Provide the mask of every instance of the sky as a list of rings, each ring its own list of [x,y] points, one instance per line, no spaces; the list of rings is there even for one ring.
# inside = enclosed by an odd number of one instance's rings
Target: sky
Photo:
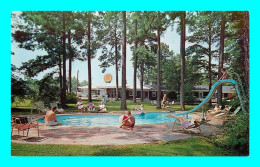
[[[17,43],[14,41],[12,41],[11,46],[11,51],[15,53],[15,55],[11,55],[11,63],[15,65],[16,67],[20,67],[22,64],[22,62],[27,62],[28,60],[36,58],[37,55],[44,55],[47,53],[46,52],[42,50],[30,51],[23,49],[19,48]],[[115,67],[113,66],[109,67],[104,74],[103,72],[102,74],[102,69],[99,67],[100,63],[98,59],[98,58],[101,54],[101,50],[100,49],[97,53],[95,58],[91,60],[92,78],[92,83],[95,84],[103,84],[105,83],[104,79],[104,75],[106,74],[110,74],[112,75],[112,79],[111,83],[115,85]],[[169,45],[170,50],[172,50],[176,53],[180,53],[180,38],[179,34],[177,34],[175,29],[168,27],[168,28],[161,37],[161,42],[163,42]],[[82,62],[82,61],[75,60],[72,64],[72,77],[77,76],[77,72],[79,69],[79,81],[88,80],[88,76],[87,61]],[[126,63],[127,69],[126,75],[128,85],[133,84],[133,67],[131,59],[133,55],[132,56],[132,51],[130,50],[130,46],[131,45],[127,44],[127,59]],[[54,69],[50,69],[45,71],[38,74],[35,78],[37,79],[41,79],[44,75],[45,74],[52,71]],[[119,71],[119,85],[121,82],[121,71]],[[190,44],[186,42],[186,49]],[[68,69],[68,60],[67,62],[67,71]],[[178,27],[175,24],[174,28]],[[187,32],[187,27],[186,30]],[[138,82],[139,84],[139,79]]]

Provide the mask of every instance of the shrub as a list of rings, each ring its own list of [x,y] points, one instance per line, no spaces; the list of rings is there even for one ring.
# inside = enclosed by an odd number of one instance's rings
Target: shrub
[[[77,103],[78,98],[75,93],[66,93],[66,103],[75,104]]]
[[[223,129],[223,133],[220,137],[219,135],[217,140],[215,140],[216,144],[221,145],[219,146],[225,147],[230,149],[234,149],[240,152],[240,153],[249,154],[249,114],[247,113],[242,113],[244,114],[240,114],[233,118],[228,120],[224,123],[222,127]]]
[[[47,74],[40,80],[36,82],[36,83],[39,88],[39,93],[37,98],[36,96],[36,100],[39,101],[43,101],[44,103],[48,103],[58,101],[60,92],[59,86],[59,82],[58,79],[53,77],[53,73],[49,74]]]
[[[185,86],[185,92],[184,99],[186,104],[193,104],[195,100],[194,96],[192,90],[193,92],[194,86],[191,84],[187,83]]]

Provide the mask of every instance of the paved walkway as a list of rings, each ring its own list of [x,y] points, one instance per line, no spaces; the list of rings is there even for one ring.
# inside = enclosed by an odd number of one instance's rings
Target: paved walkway
[[[11,142],[24,143],[47,144],[73,144],[96,145],[120,145],[131,144],[152,143],[162,141],[169,141],[188,138],[194,136],[204,136],[211,135],[221,132],[215,125],[219,124],[219,122],[215,120],[211,121],[214,125],[210,124],[204,125],[201,126],[202,133],[195,131],[190,135],[189,133],[182,130],[181,127],[177,127],[173,133],[172,130],[173,123],[152,124],[148,125],[136,125],[134,131],[120,129],[117,127],[83,127],[61,126],[51,127],[41,124],[40,129],[40,137],[36,137],[38,132],[34,129],[30,129],[29,137],[26,142],[26,137],[17,134],[17,130],[14,130]]]

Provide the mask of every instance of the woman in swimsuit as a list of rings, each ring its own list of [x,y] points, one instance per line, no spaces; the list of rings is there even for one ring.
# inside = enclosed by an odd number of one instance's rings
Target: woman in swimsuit
[[[81,99],[79,99],[76,105],[77,105],[78,109],[81,110],[82,113],[84,111],[85,113],[85,108],[84,107]]]
[[[120,128],[128,129],[129,127],[132,131],[133,129],[135,124],[135,120],[133,116],[132,116],[130,111],[126,111],[126,115],[124,116],[120,126]]]

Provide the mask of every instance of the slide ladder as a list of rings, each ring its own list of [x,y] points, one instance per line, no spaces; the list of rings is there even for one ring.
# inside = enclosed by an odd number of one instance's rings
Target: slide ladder
[[[239,89],[241,92],[243,99],[242,98],[243,104],[247,104],[248,103],[248,99],[246,95],[245,94],[244,88],[239,75],[237,73],[233,72],[230,74],[234,74],[238,82],[238,85]]]
[[[218,87],[223,84],[227,83],[231,83],[235,85],[235,90],[236,88],[237,95],[239,99],[242,110],[243,111],[245,111],[244,104],[244,99],[242,99],[240,94],[239,87],[240,89],[242,85],[239,85],[235,80],[229,79],[224,79],[226,80],[221,80],[215,83],[212,87],[206,98],[198,105],[194,108],[188,111],[180,113],[172,113],[175,115],[179,116],[186,115],[186,116],[190,113],[200,109],[201,108],[205,105],[206,105],[209,100],[210,100],[215,93]]]

